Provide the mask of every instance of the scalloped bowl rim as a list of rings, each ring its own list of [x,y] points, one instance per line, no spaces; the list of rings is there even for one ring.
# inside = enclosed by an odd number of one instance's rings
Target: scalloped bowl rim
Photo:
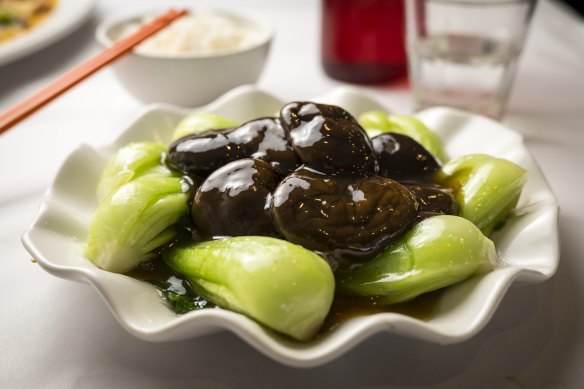
[[[169,310],[153,287],[129,277],[103,271],[82,257],[82,241],[96,200],[91,199],[93,187],[82,189],[75,183],[82,178],[93,178],[95,185],[105,162],[117,149],[132,140],[169,139],[176,121],[189,112],[201,111],[218,113],[241,121],[264,115],[271,115],[283,104],[282,100],[252,86],[243,86],[232,90],[208,105],[191,110],[164,104],[152,104],[144,107],[112,144],[100,146],[81,145],[66,158],[54,181],[45,194],[37,216],[22,238],[24,246],[45,270],[56,276],[93,285],[119,323],[134,336],[149,341],[173,341],[195,337],[225,329],[231,331],[267,356],[287,365],[301,367],[317,366],[336,358],[373,334],[384,331],[440,344],[460,342],[474,335],[485,326],[509,287],[517,279],[533,282],[546,280],[554,274],[559,263],[558,220],[558,203],[541,171],[524,146],[519,134],[490,119],[454,109],[441,107],[427,109],[415,115],[442,135],[448,154],[454,156],[469,148],[471,152],[485,152],[512,160],[529,170],[529,178],[519,202],[517,213],[494,237],[501,263],[493,272],[474,277],[447,289],[440,298],[434,315],[426,321],[396,313],[383,313],[351,319],[327,335],[307,343],[295,342],[275,333],[240,314],[221,309],[208,309],[177,316]],[[370,109],[388,109],[356,88],[341,87],[312,100],[341,105],[355,115]]]

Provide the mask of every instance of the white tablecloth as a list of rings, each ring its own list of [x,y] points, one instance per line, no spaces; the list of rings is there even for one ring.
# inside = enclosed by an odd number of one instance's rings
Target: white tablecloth
[[[515,388],[584,388],[584,145],[584,21],[552,1],[544,0],[538,6],[504,123],[523,134],[528,148],[540,165],[560,201],[561,264],[555,276],[545,283],[512,285],[491,321],[476,337],[456,345],[442,346],[386,334],[377,334],[338,359],[318,368],[302,370],[285,367],[266,358],[231,333],[225,332],[179,343],[152,344],[134,338],[122,330],[92,287],[55,278],[33,263],[19,241],[21,236],[35,216],[41,198],[65,156],[80,143],[108,144],[142,105],[123,90],[109,69],[103,70],[4,135],[0,139],[0,388],[93,388],[126,387],[154,388],[181,385],[200,388],[261,387],[346,388],[350,387]],[[298,0],[286,2],[264,0],[232,1],[206,0],[195,3],[228,7],[242,7],[269,15],[279,30],[259,86],[287,100],[306,99],[329,91],[340,83],[326,78],[319,64],[319,0]],[[136,9],[169,5],[165,0],[99,1],[94,17],[75,33],[41,52],[0,68],[0,111],[4,110],[76,63],[99,51],[92,34],[100,20]],[[389,85],[364,89],[396,112],[411,112],[411,94],[406,85]],[[185,1],[172,4],[193,4]]]

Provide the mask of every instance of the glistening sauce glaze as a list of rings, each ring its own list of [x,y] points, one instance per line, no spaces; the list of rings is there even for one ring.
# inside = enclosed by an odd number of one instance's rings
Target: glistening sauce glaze
[[[328,315],[316,337],[317,338],[324,336],[328,334],[346,322],[354,318],[368,316],[381,313],[394,313],[406,315],[424,321],[429,321],[435,314],[438,307],[439,300],[442,294],[442,289],[424,294],[408,302],[390,305],[381,305],[376,303],[375,299],[351,297],[336,294]]]
[[[397,313],[401,314],[425,321],[430,320],[435,314],[442,291],[436,291],[424,294],[409,302],[390,305],[380,305],[376,303],[374,299],[352,297],[336,294],[329,312],[321,328],[315,337],[317,339],[327,335],[346,322],[355,318],[381,313]],[[188,282],[185,277],[169,268],[161,259],[156,258],[143,264],[126,275],[142,281],[154,281],[165,282],[172,278],[180,279]]]
[[[355,119],[346,111],[339,107],[308,102],[293,102],[283,106],[279,117],[269,117],[252,120],[238,127],[190,134],[178,139],[170,145],[165,162],[172,169],[180,172],[200,185],[191,185],[190,219],[183,226],[187,243],[223,237],[248,236],[275,236],[317,252],[330,263],[333,272],[345,270],[358,263],[374,257],[400,238],[417,221],[435,214],[450,214],[455,211],[453,195],[434,183],[432,178],[439,166],[432,155],[414,140],[398,134],[383,134],[371,139]],[[440,293],[430,293],[409,302],[391,305],[378,303],[375,299],[336,296],[318,336],[323,336],[351,318],[389,312],[402,314],[426,321],[433,316]],[[198,298],[186,278],[171,270],[158,258],[132,272],[130,276],[147,281],[158,287],[171,305],[177,300]],[[182,240],[177,238],[171,245]]]

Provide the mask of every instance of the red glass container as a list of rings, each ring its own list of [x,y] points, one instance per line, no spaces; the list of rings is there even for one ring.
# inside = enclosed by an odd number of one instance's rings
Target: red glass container
[[[322,16],[321,51],[322,65],[326,74],[333,78],[354,83],[381,83],[391,81],[403,77],[407,72],[407,59],[404,44],[404,0],[322,0]]]

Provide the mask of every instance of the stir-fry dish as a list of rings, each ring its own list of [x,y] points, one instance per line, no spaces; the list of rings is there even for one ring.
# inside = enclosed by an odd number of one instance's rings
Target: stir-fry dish
[[[468,155],[448,160],[439,137],[416,118],[373,111],[362,114],[358,120],[339,106],[294,101],[283,106],[276,117],[264,117],[241,123],[209,113],[195,113],[184,118],[176,127],[171,145],[144,142],[132,143],[120,149],[107,165],[97,188],[98,206],[90,226],[85,256],[102,269],[130,275],[154,284],[177,314],[214,306],[239,312],[271,329],[301,341],[313,339],[329,319],[334,305],[348,299],[354,304],[375,305],[378,312],[422,297],[418,296],[448,286],[497,266],[497,254],[489,235],[503,224],[516,204],[527,177],[526,171],[512,162],[486,155]]]
[[[23,33],[40,23],[55,7],[57,0],[0,0],[0,43],[4,42]]]

